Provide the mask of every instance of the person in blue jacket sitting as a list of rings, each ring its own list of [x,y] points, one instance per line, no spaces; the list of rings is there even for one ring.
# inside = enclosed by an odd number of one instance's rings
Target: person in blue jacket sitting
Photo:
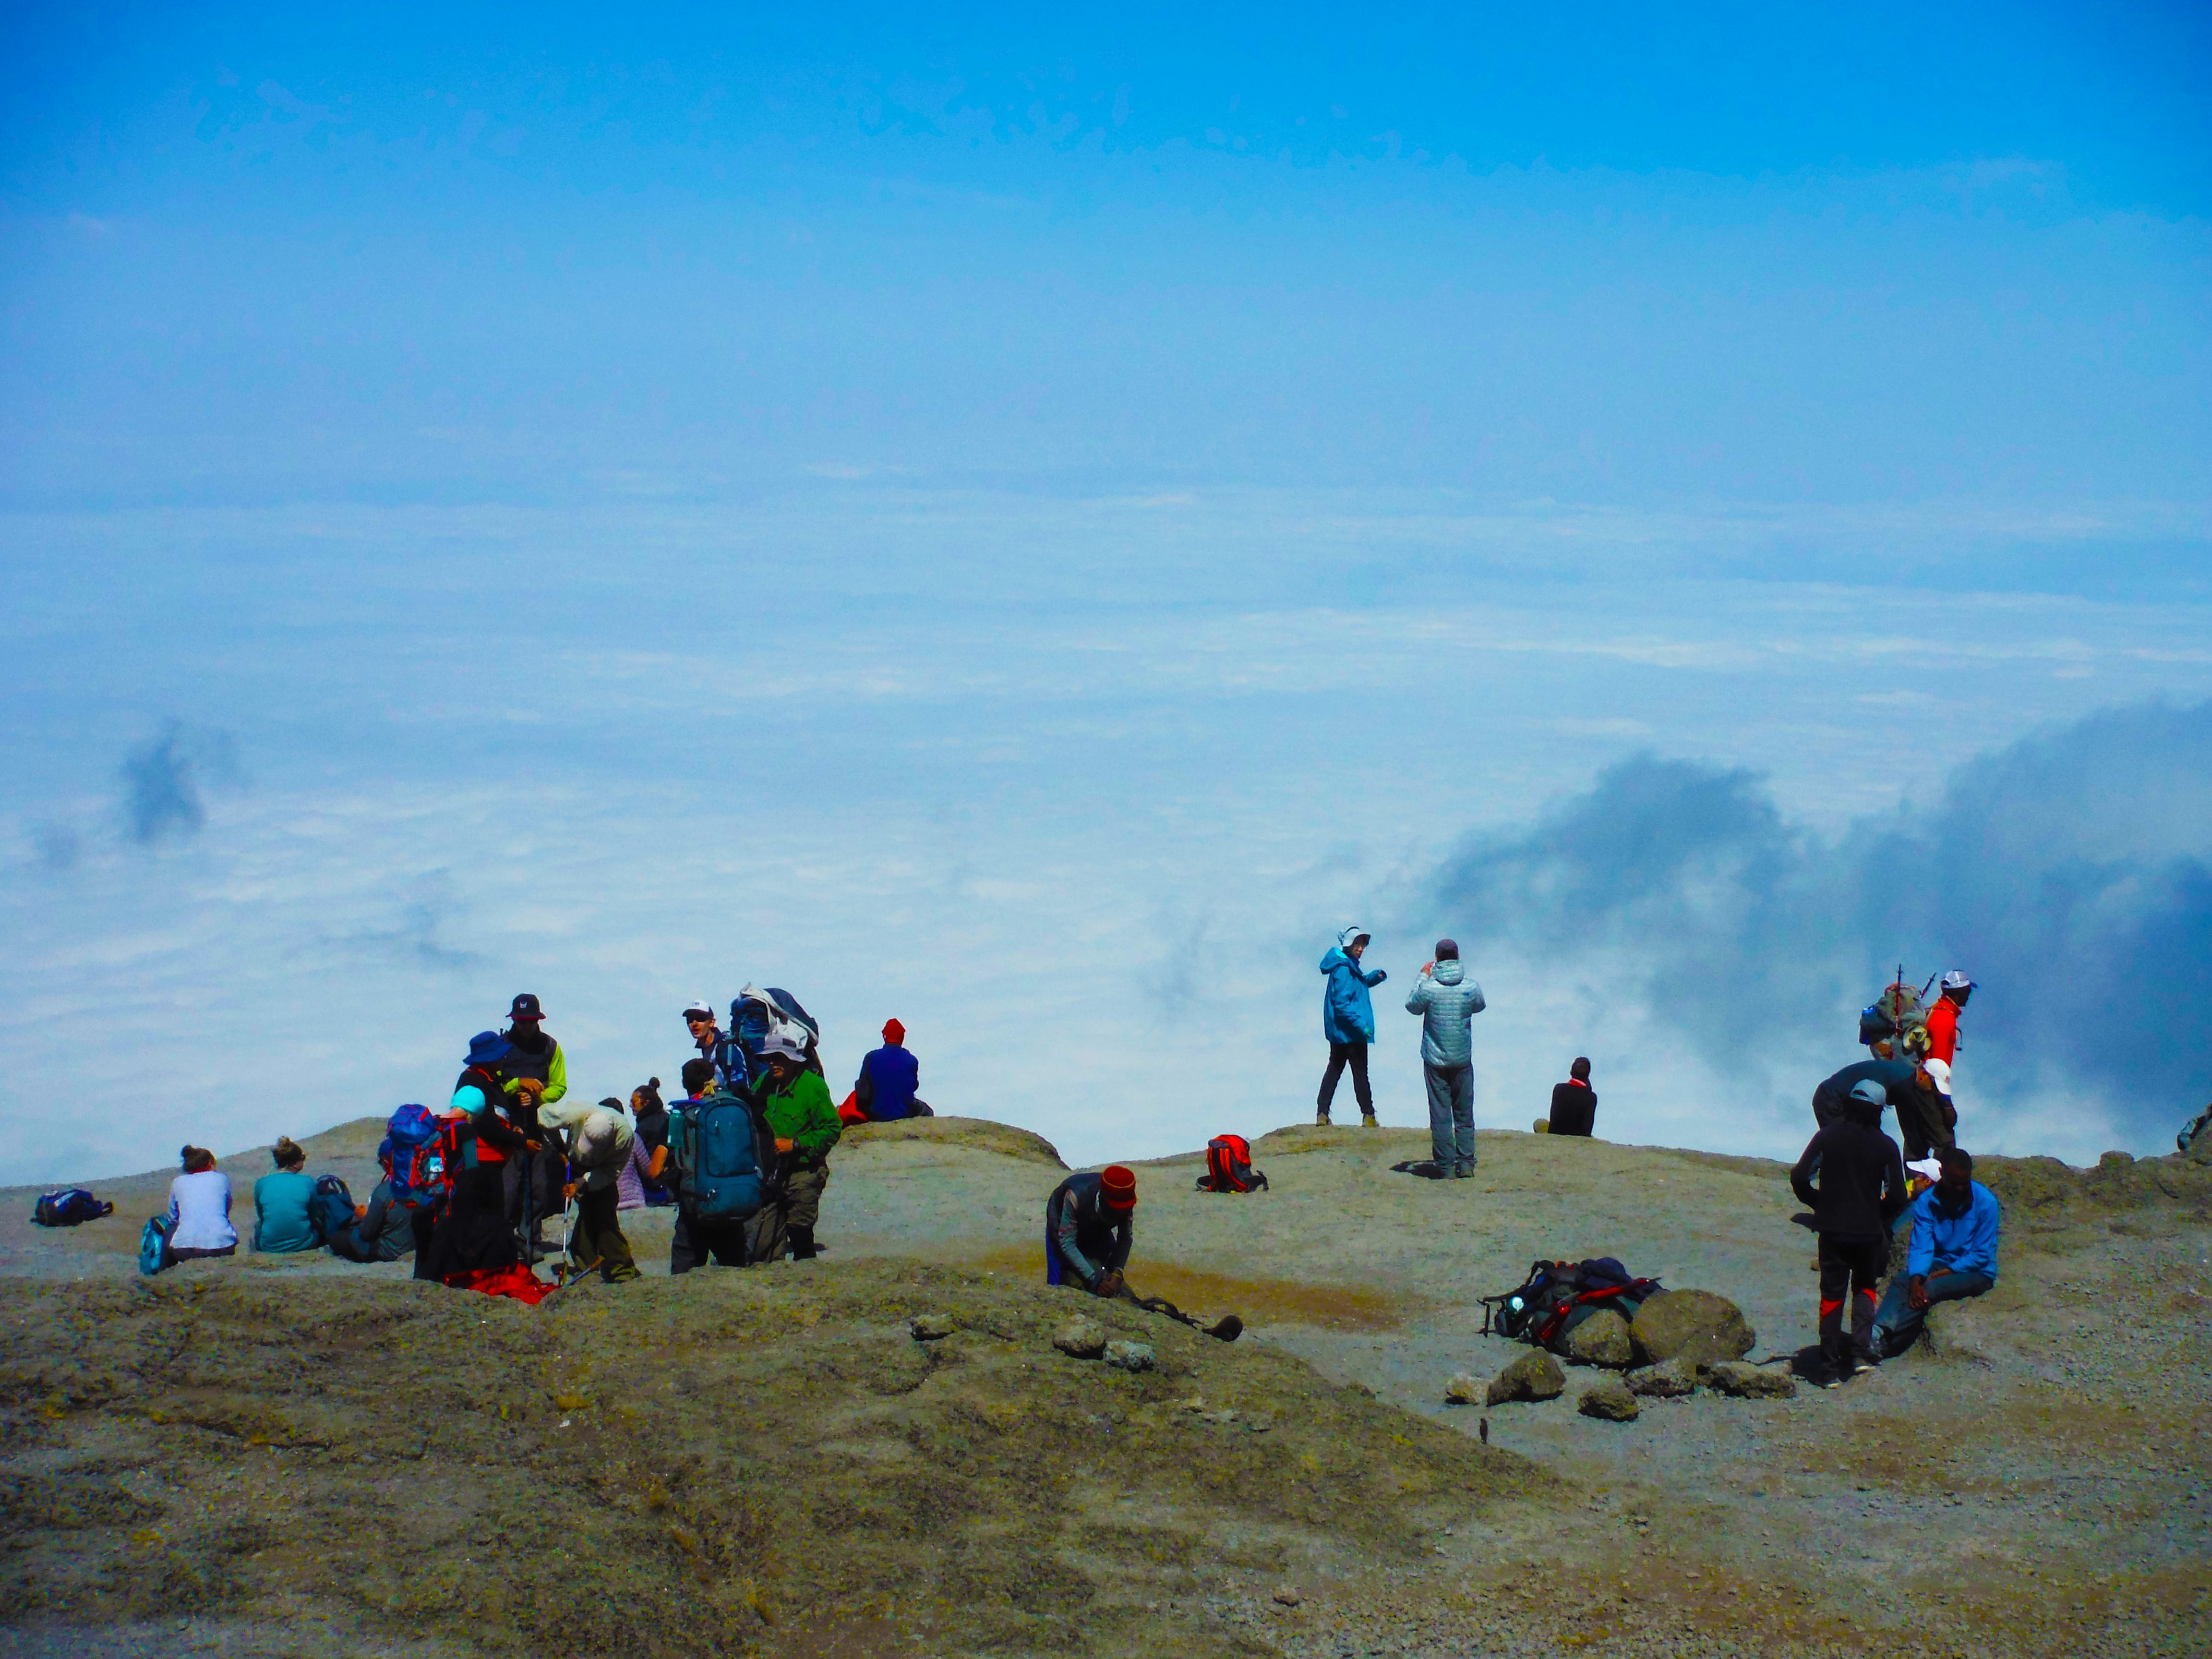
[[[883,1029],[884,1046],[870,1052],[864,1059],[854,1089],[856,1107],[866,1120],[875,1121],[892,1121],[914,1116],[933,1116],[932,1108],[917,1098],[919,1071],[917,1059],[904,1047],[905,1028],[896,1018],[887,1020]]]
[[[1996,1279],[2001,1219],[2000,1202],[1987,1188],[1972,1179],[1972,1158],[1965,1149],[1952,1146],[1938,1152],[1941,1176],[1911,1206],[1911,1234],[1905,1271],[1892,1277],[1875,1316],[1871,1344],[1876,1358],[1893,1358],[1907,1351],[1922,1334],[1929,1310],[1938,1302],[1980,1297],[1992,1288]]]
[[[1352,1070],[1355,1096],[1365,1127],[1376,1127],[1367,1066],[1367,1051],[1376,1035],[1369,990],[1388,978],[1384,969],[1364,970],[1359,963],[1371,935],[1357,927],[1346,928],[1320,961],[1319,969],[1326,977],[1322,1028],[1329,1049],[1329,1058],[1317,1097],[1316,1126],[1329,1126],[1334,1094],[1347,1063]]]

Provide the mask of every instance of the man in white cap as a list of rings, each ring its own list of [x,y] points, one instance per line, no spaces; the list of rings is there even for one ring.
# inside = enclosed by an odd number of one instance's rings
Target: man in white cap
[[[712,999],[695,997],[687,1006],[683,1016],[701,1057],[714,1066],[715,1083],[732,1092],[742,1096],[749,1092],[750,1072],[742,1049],[735,1037],[720,1030]]]

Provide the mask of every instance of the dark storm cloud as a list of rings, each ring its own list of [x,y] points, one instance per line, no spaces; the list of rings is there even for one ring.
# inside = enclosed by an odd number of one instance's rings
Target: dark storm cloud
[[[1435,875],[1427,899],[1479,939],[1510,945],[1534,965],[1589,973],[1714,1055],[1751,1054],[1781,1039],[1835,1037],[1839,1061],[1850,1056],[1853,1014],[1903,961],[1912,975],[1960,966],[1981,982],[1966,1030],[1978,1085],[1996,1106],[2048,1089],[2096,1100],[2132,1133],[2152,1139],[2212,1091],[2212,705],[2114,710],[1961,764],[1933,803],[1861,823],[1830,841],[1786,821],[1756,775],[1645,756],[1620,763],[1524,831],[1469,841]]]

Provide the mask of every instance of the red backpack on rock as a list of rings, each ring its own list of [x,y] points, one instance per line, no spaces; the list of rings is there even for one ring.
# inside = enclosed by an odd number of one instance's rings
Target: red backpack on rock
[[[1195,1182],[1198,1191],[1243,1194],[1269,1188],[1266,1175],[1252,1168],[1249,1142],[1242,1135],[1223,1134],[1210,1139],[1206,1153],[1206,1172]]]

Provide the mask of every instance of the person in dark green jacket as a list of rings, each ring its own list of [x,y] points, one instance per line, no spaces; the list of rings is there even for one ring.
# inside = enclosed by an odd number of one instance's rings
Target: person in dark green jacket
[[[754,1091],[753,1103],[773,1138],[778,1163],[772,1192],[752,1224],[747,1257],[753,1265],[780,1259],[787,1252],[794,1261],[812,1260],[817,1253],[814,1235],[828,1176],[827,1155],[840,1138],[842,1127],[822,1074],[806,1066],[805,1054],[787,1035],[771,1033],[761,1048],[768,1073]]]
[[[253,1243],[256,1252],[275,1254],[299,1253],[318,1249],[322,1245],[310,1215],[315,1182],[304,1174],[305,1150],[288,1137],[280,1137],[271,1152],[277,1170],[257,1181],[253,1193],[256,1217]]]

